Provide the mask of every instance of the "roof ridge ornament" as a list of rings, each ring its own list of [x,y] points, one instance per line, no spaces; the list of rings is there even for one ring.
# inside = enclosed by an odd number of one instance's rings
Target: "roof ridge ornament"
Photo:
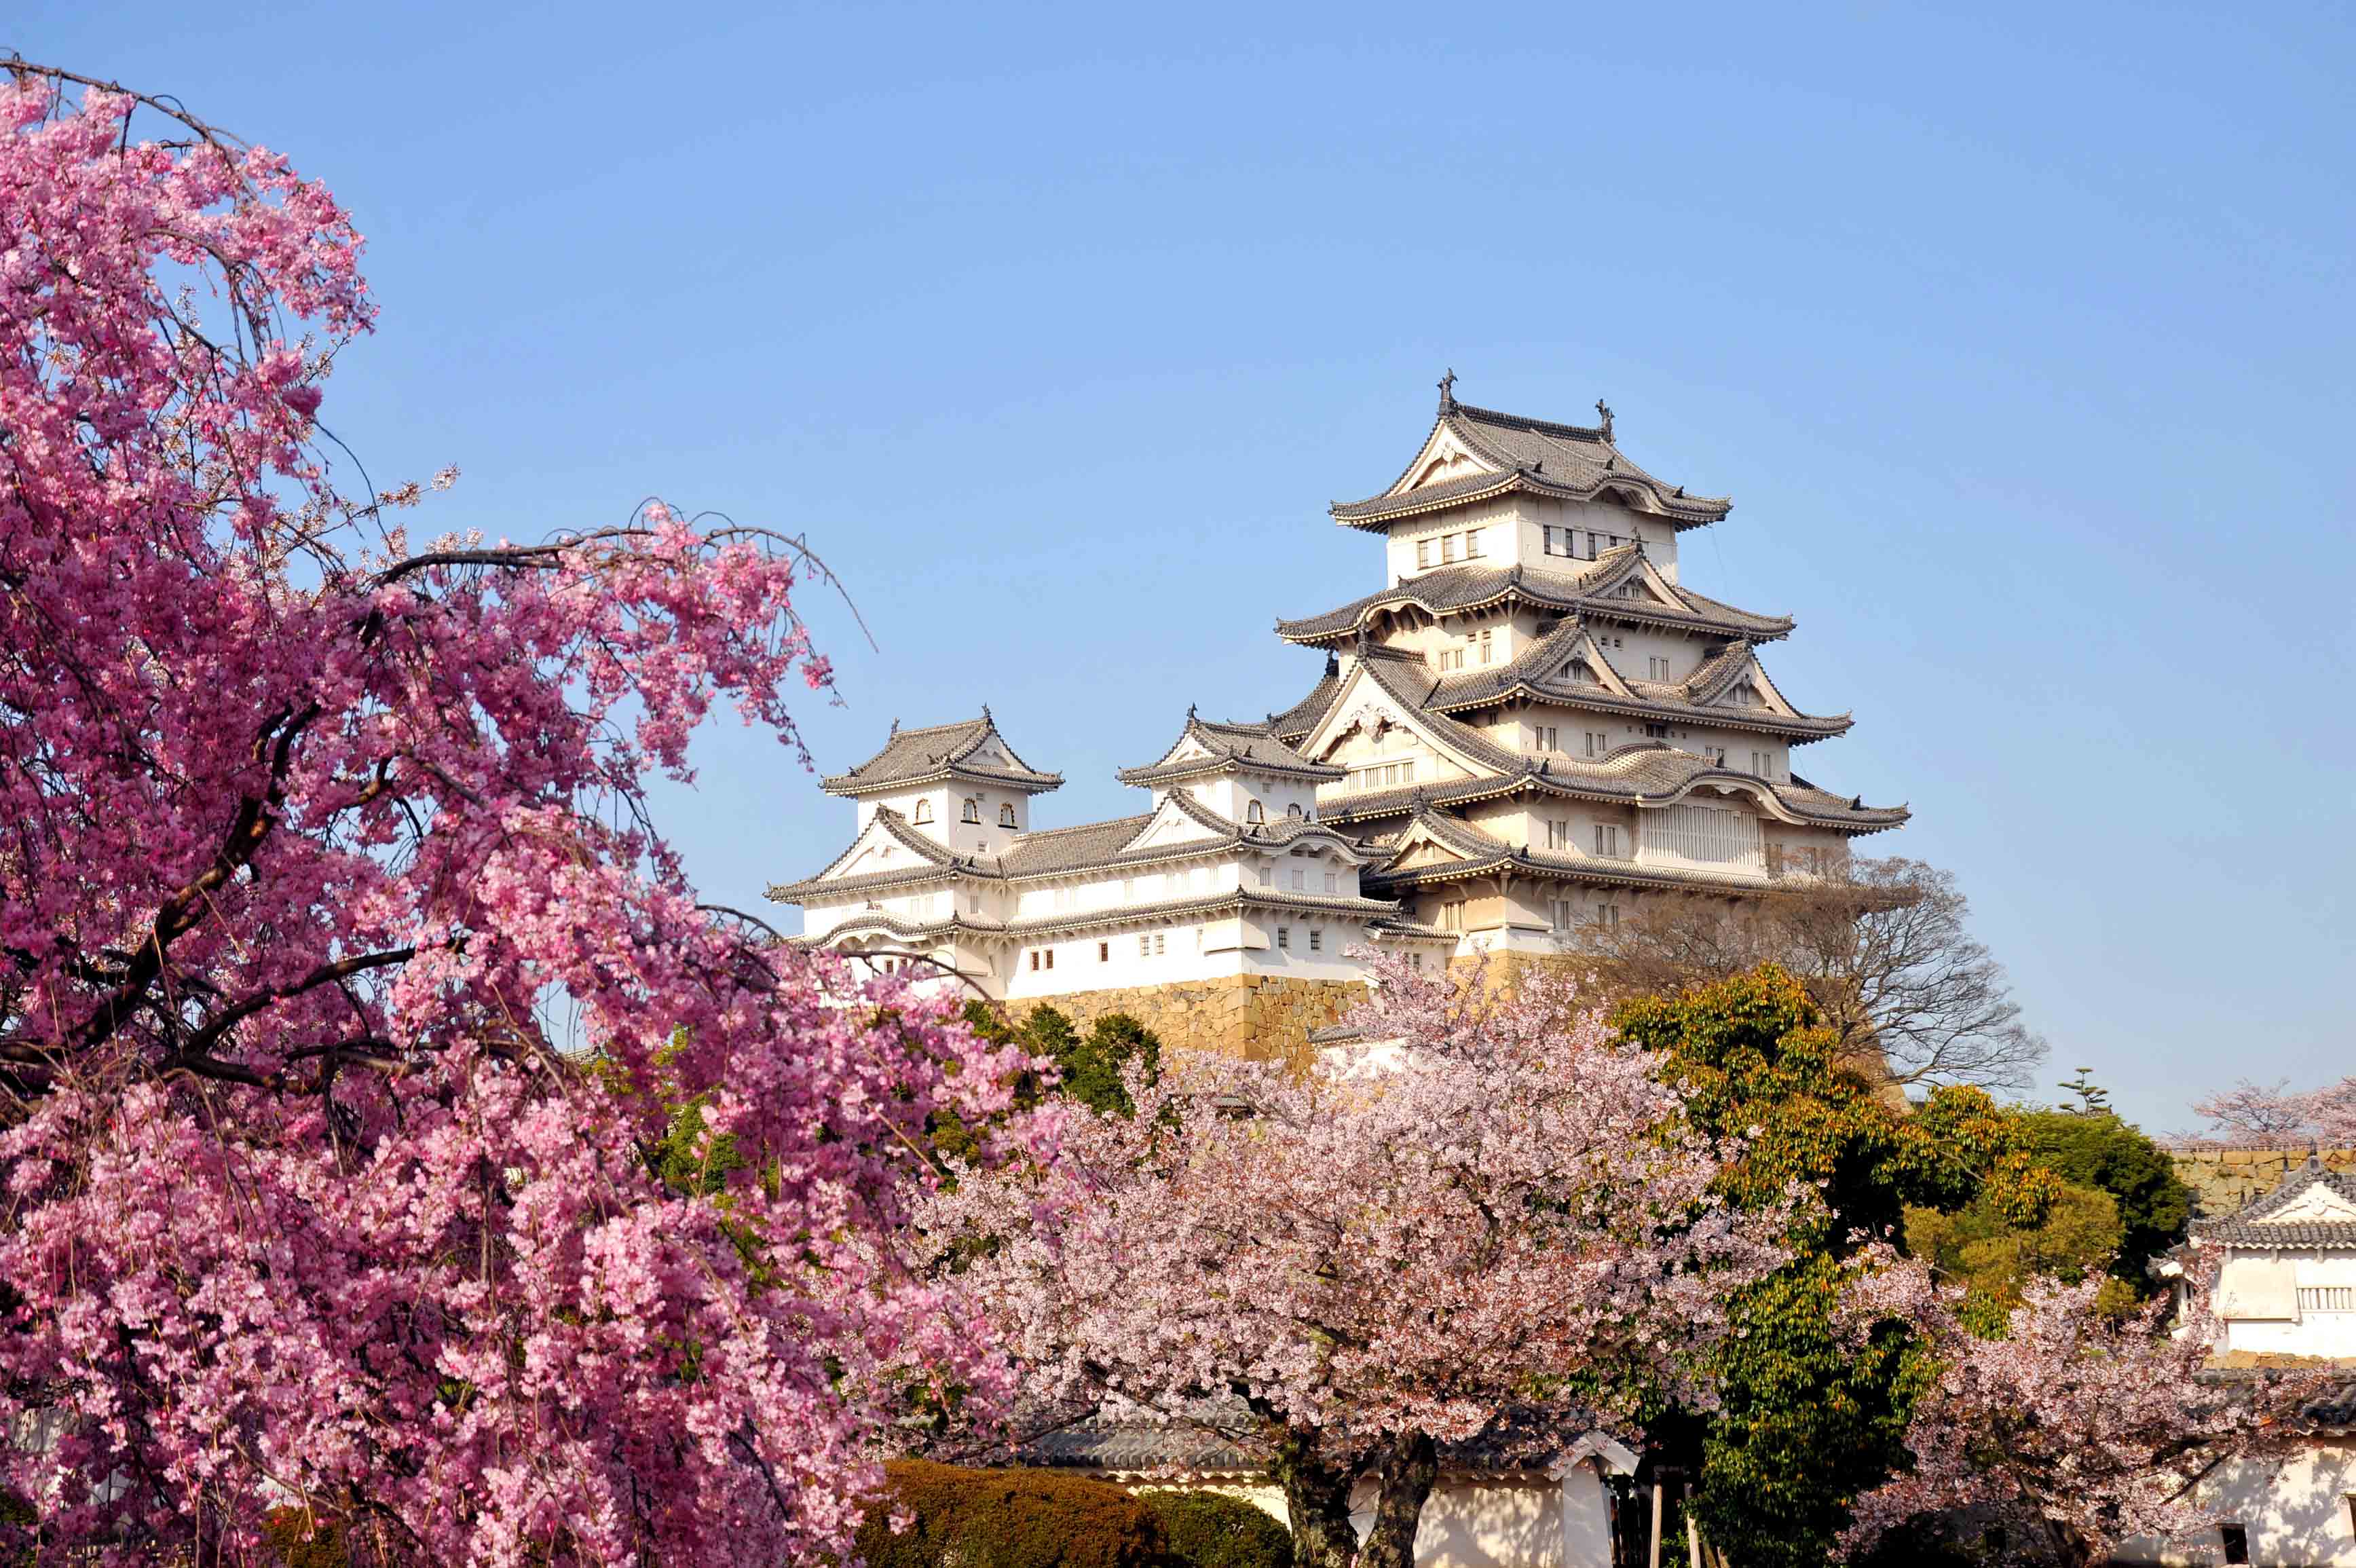
[[[1602,440],[1607,443],[1613,441],[1614,411],[1600,397],[1595,405],[1600,417],[1600,429]]]
[[[1457,405],[1451,391],[1457,376],[1451,367],[1438,383],[1440,393],[1440,412],[1443,414],[1453,413]]]

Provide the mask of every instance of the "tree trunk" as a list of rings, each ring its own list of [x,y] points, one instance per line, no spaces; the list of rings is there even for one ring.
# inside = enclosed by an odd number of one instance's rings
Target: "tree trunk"
[[[1435,1483],[1438,1472],[1436,1444],[1430,1436],[1415,1432],[1396,1437],[1377,1467],[1380,1487],[1373,1525],[1361,1550],[1358,1568],[1414,1568],[1416,1538],[1422,1508]]]
[[[1353,1568],[1357,1544],[1350,1523],[1348,1500],[1353,1475],[1331,1464],[1319,1454],[1314,1431],[1286,1427],[1276,1440],[1269,1470],[1283,1490],[1292,1536],[1292,1568]]]

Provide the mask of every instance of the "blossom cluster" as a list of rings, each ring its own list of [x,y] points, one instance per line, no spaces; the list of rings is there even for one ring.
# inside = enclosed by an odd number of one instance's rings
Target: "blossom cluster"
[[[1023,1058],[979,1042],[940,1004],[771,941],[700,907],[648,810],[649,775],[688,776],[689,736],[717,704],[799,749],[786,693],[829,684],[793,601],[813,564],[788,542],[646,504],[623,523],[519,543],[464,534],[412,543],[392,514],[424,499],[416,486],[348,498],[321,451],[320,393],[337,349],[373,323],[352,221],[327,189],[169,105],[96,88],[71,101],[29,69],[0,95],[0,1481],[35,1505],[46,1541],[126,1562],[235,1559],[273,1506],[313,1509],[380,1562],[500,1564],[801,1559],[846,1550],[893,1421],[948,1406],[987,1413],[1009,1388],[969,1298],[911,1267],[910,1206],[936,1175],[926,1128],[949,1116],[1037,1156],[1046,1125],[1011,1108]],[[686,1114],[711,1179],[681,1182],[649,1155]]]

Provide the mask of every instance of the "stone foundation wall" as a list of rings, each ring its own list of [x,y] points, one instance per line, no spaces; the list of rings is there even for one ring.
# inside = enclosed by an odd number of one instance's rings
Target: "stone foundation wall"
[[[2192,1145],[2165,1145],[2178,1175],[2195,1192],[2196,1218],[2215,1219],[2232,1214],[2248,1203],[2272,1193],[2290,1172],[2301,1166],[2308,1156],[2307,1148],[2237,1148]],[[2320,1150],[2321,1162],[2334,1172],[2356,1171],[2356,1148]]]
[[[1250,1059],[1298,1059],[1307,1055],[1309,1032],[1335,1023],[1367,997],[1365,983],[1260,975],[1241,975],[1152,986],[1111,988],[1024,998],[1007,1004],[1017,1017],[1044,1004],[1067,1015],[1083,1032],[1098,1017],[1116,1011],[1136,1017],[1170,1047],[1206,1050]]]

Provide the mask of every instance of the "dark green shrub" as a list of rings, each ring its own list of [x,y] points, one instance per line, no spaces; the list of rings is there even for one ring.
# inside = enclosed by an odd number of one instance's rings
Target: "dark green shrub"
[[[290,1507],[273,1509],[264,1517],[263,1529],[269,1548],[289,1568],[351,1568],[352,1561],[341,1525],[319,1514]]]
[[[1217,1493],[1171,1489],[1146,1491],[1140,1498],[1162,1525],[1171,1552],[1191,1568],[1290,1568],[1292,1548],[1289,1530],[1265,1511],[1241,1499]]]
[[[887,1464],[887,1495],[875,1500],[856,1545],[868,1568],[1174,1568],[1162,1524],[1141,1500],[1109,1484],[1049,1470],[969,1468],[916,1459]],[[887,1517],[895,1510],[913,1517],[905,1532],[892,1534]]]

